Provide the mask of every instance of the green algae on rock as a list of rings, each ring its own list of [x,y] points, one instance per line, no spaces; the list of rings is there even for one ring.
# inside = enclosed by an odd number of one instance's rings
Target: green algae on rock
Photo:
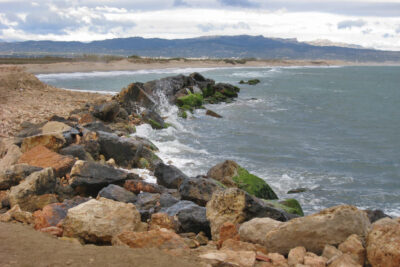
[[[247,82],[243,80],[240,81],[239,84],[242,84],[255,85],[261,82],[260,81],[259,79],[251,79],[247,81]]]
[[[239,166],[237,170],[237,175],[232,178],[234,182],[238,185],[239,188],[249,193],[250,194],[260,198],[267,199],[278,199],[277,195],[275,193],[272,189],[264,180],[260,178],[255,175],[251,174],[245,169]]]
[[[295,199],[287,199],[282,201],[274,200],[268,200],[264,199],[264,200],[267,204],[271,204],[272,206],[276,208],[281,209],[287,212],[287,213],[294,214],[301,216],[304,216],[304,214],[301,206],[297,200]]]
[[[201,107],[203,103],[203,95],[200,93],[189,93],[188,95],[179,97],[177,100],[177,105],[180,107],[188,106],[189,107]]]

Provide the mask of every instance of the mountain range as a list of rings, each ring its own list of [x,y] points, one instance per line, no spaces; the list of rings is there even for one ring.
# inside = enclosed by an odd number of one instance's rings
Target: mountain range
[[[127,38],[119,38],[97,41],[86,43],[81,42],[45,41],[0,42],[0,53],[2,56],[23,54],[35,55],[35,54],[58,55],[85,54],[102,54],[128,56],[135,55],[149,57],[163,57],[210,58],[247,58],[270,59],[299,59],[322,60],[373,61],[374,62],[395,61],[400,62],[400,52],[338,46],[327,46],[313,45],[309,43],[299,42],[295,39],[290,39],[268,38],[261,36],[238,35],[240,36],[213,36],[183,39],[168,39],[135,37]]]

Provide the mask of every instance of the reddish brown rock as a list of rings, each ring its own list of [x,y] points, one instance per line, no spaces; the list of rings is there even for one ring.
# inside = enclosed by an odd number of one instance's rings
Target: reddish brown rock
[[[151,215],[151,218],[149,224],[149,230],[157,230],[163,228],[171,230],[175,232],[178,230],[179,226],[178,222],[171,216],[165,213],[156,213]]]
[[[41,232],[48,233],[55,236],[60,237],[61,237],[63,233],[63,229],[58,227],[53,226],[49,226],[51,227],[41,228],[39,231]]]
[[[187,244],[184,241],[181,237],[172,231],[165,229],[158,230],[151,230],[147,232],[133,232],[131,231],[123,232],[114,237],[112,241],[112,245],[124,245],[128,246],[132,248],[152,248],[167,249],[188,248]]]
[[[379,220],[373,224],[372,229],[369,233],[367,239],[367,257],[370,264],[374,267],[391,267],[400,266],[400,219],[395,220],[395,219],[384,218],[384,219]]]
[[[55,172],[56,176],[61,177],[70,171],[75,161],[72,157],[64,156],[54,152],[43,146],[37,146],[32,149],[24,153],[19,159],[19,163],[26,163],[32,166],[35,166],[45,168],[49,167],[53,168],[54,172]]]
[[[229,239],[240,240],[240,238],[238,232],[238,227],[234,224],[230,222],[227,222],[223,223],[220,229],[220,234],[218,242],[218,245],[221,246],[224,242],[225,240]]]
[[[366,251],[364,247],[362,239],[357,235],[350,235],[344,242],[340,244],[338,248],[341,252],[346,253],[351,255],[356,262],[363,266],[365,262],[366,255]]]
[[[163,189],[162,187],[156,184],[153,184],[138,180],[126,180],[124,184],[124,188],[129,191],[134,192],[132,193],[139,194],[140,192],[157,193],[162,193]]]
[[[61,220],[65,218],[69,209],[74,207],[89,200],[89,198],[76,197],[71,200],[66,200],[62,203],[56,203],[45,206],[42,210],[35,211],[33,214],[34,221],[34,225],[35,229],[40,229],[53,226],[57,226]]]

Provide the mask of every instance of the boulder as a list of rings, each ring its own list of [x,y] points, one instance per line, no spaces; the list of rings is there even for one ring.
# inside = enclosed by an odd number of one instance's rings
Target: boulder
[[[331,245],[325,245],[323,252],[321,256],[324,257],[328,260],[328,262],[332,259],[338,257],[343,254],[340,250],[335,247]]]
[[[290,250],[288,256],[288,263],[289,267],[294,267],[298,264],[303,264],[304,262],[304,258],[306,255],[306,250],[304,247],[298,246],[300,247],[296,247]]]
[[[73,166],[70,174],[71,178],[70,186],[79,192],[83,192],[88,195],[97,196],[98,192],[104,187],[110,184],[123,183],[127,178],[127,173],[109,166],[94,162],[88,162],[79,160]]]
[[[190,201],[182,200],[167,208],[162,208],[161,211],[166,213],[170,216],[177,216],[180,226],[180,232],[192,232],[196,233],[203,232],[208,236],[210,236],[210,225],[207,219],[206,214],[206,209]]]
[[[70,171],[75,161],[72,157],[67,156],[63,156],[57,153],[50,150],[44,146],[39,145],[24,153],[19,159],[19,163],[25,163],[29,165],[38,167],[45,168],[51,167],[54,171],[57,177],[62,177]]]
[[[243,223],[240,227],[239,230],[240,239],[243,241],[260,244],[263,245],[265,241],[265,237],[267,233],[279,227],[283,223],[281,222],[267,217],[265,218],[255,218]]]
[[[40,171],[35,172],[30,175],[23,181],[18,185],[11,188],[9,196],[9,199],[11,206],[18,205],[23,209],[21,210],[34,211],[33,207],[31,202],[33,198],[41,195],[54,193],[56,186],[57,180],[55,176],[52,168],[47,168]]]
[[[158,113],[153,110],[146,110],[141,113],[142,119],[145,122],[150,124],[153,129],[160,129],[167,128],[167,126],[164,120]]]
[[[114,200],[117,201],[127,203],[135,203],[137,199],[136,195],[133,193],[117,185],[111,184],[99,191],[98,197],[101,197]]]
[[[218,240],[219,236],[219,228],[226,222],[231,222],[235,224],[242,223],[256,217],[267,217],[282,221],[286,221],[289,217],[287,213],[285,212],[266,205],[263,201],[250,195],[244,191],[237,188],[229,188],[223,191],[217,191],[213,194],[211,199],[207,204],[207,217],[210,222],[212,236],[214,240]]]
[[[163,213],[156,213],[151,215],[151,218],[149,224],[149,230],[157,230],[163,228],[171,230],[175,232],[178,231],[179,227],[179,222],[172,216],[167,215],[169,214]]]
[[[135,206],[130,203],[117,202],[109,199],[101,198],[97,200],[93,199],[87,202],[81,204],[68,210],[68,212],[63,224],[64,236],[79,238],[90,243],[109,244],[114,236],[125,231],[134,231],[140,223],[140,215]]]
[[[211,110],[207,109],[206,111],[206,115],[217,118],[222,118],[222,116],[215,112]]]
[[[214,266],[235,266],[250,267],[254,266],[256,258],[256,253],[252,251],[235,251],[226,250],[222,251],[211,251],[204,253],[199,256],[200,258],[210,260],[214,260],[218,262],[219,263]]]
[[[156,166],[154,174],[157,179],[157,183],[168,188],[177,189],[178,189],[184,180],[189,179],[189,177],[187,176],[177,168],[176,167],[171,165],[167,165],[161,162]]]
[[[201,206],[205,206],[210,199],[212,195],[216,190],[223,189],[223,187],[216,183],[213,179],[199,178],[192,178],[183,180],[179,188],[179,192],[183,200],[188,200],[192,201]]]
[[[120,106],[119,106],[118,102],[114,101],[111,101],[95,106],[94,110],[93,115],[103,121],[111,122],[112,121],[116,118],[120,110]]]
[[[160,202],[159,204],[160,198],[160,194],[156,193],[151,193],[143,192],[137,195],[137,200],[135,204],[141,215],[142,221],[146,221],[150,218],[152,214],[158,212],[160,208]]]
[[[17,164],[19,159],[22,154],[20,149],[17,145],[11,144],[5,144],[3,150],[3,155],[4,156],[0,157],[0,170],[4,170],[15,164]]]
[[[374,267],[391,267],[400,266],[400,218],[394,219],[385,218],[375,222],[372,226],[371,230],[368,234],[366,242],[367,256],[369,263]]]
[[[338,248],[342,253],[346,253],[351,255],[356,262],[357,262],[362,266],[364,266],[366,255],[366,251],[363,244],[363,240],[357,235],[354,234],[349,236],[346,240],[339,245]]]
[[[120,104],[129,114],[134,113],[138,113],[140,107],[143,107],[151,109],[156,105],[156,101],[152,97],[151,95],[144,91],[143,83],[133,83],[128,85],[128,87],[122,89],[120,93],[116,97]]]
[[[78,159],[81,160],[89,161],[93,161],[93,159],[89,153],[85,151],[84,146],[75,144],[74,144],[67,147],[61,149],[59,152],[62,155],[68,156],[68,155]]]
[[[238,165],[236,162],[227,160],[227,161],[218,164],[210,169],[207,176],[219,181],[225,185],[229,187],[237,187],[245,191],[254,196],[265,199],[276,199],[278,198],[274,191],[270,187],[265,181],[258,177],[250,173],[245,169]]]
[[[284,256],[278,253],[269,253],[267,254],[267,258],[270,261],[273,267],[288,267],[288,263]]]
[[[112,241],[112,245],[124,245],[133,248],[143,248],[150,249],[148,248],[169,249],[187,249],[188,247],[182,238],[178,235],[172,231],[165,229],[161,229],[157,230],[152,230],[145,232],[141,232],[125,231],[115,236]]]
[[[23,141],[21,146],[21,150],[22,152],[26,152],[37,146],[43,146],[53,151],[57,152],[61,148],[67,143],[67,141],[62,133],[46,133],[48,134],[43,134],[32,136],[26,137]]]
[[[386,214],[381,210],[365,210],[369,219],[371,223],[373,223],[383,218],[392,218],[392,217]]]
[[[124,184],[124,188],[129,191],[133,193],[138,194],[141,192],[156,193],[161,193],[166,190],[165,189],[165,188],[159,185],[151,183],[148,183],[142,180],[126,180]]]
[[[17,185],[28,176],[32,173],[38,171],[42,170],[42,168],[40,167],[31,166],[27,164],[17,164],[11,166],[3,171],[0,171],[0,190],[6,190],[13,186]]]
[[[322,257],[308,251],[304,257],[304,265],[314,267],[325,267],[327,262],[327,259],[323,257]]]
[[[365,237],[368,232],[370,225],[369,220],[365,212],[359,210],[355,207],[346,205],[342,205],[322,210],[321,212],[307,216],[293,219],[268,232],[264,243],[268,251],[281,253],[282,254],[287,254],[291,248],[298,246],[304,246],[309,251],[319,254],[323,251],[325,244],[337,245],[346,240],[349,235],[354,234]]]
[[[226,222],[220,227],[220,231],[218,243],[219,247],[227,240],[229,239],[236,240],[240,240],[240,238],[238,232],[238,225],[236,225],[230,222]]]
[[[41,210],[38,210],[33,213],[34,225],[35,229],[40,229],[49,227],[56,226],[65,218],[69,209],[81,204],[90,200],[89,198],[83,198],[78,196],[70,200],[65,200],[61,203],[55,203],[47,205]]]
[[[363,266],[359,264],[348,254],[342,254],[332,259],[332,260],[328,266],[331,267],[361,267]],[[383,265],[381,266],[385,266],[387,265]]]
[[[300,216],[304,216],[304,214],[301,206],[299,202],[295,199],[286,199],[281,201],[275,200],[264,200],[266,204],[277,209],[279,209],[283,210],[291,215],[292,215],[291,218],[295,218]]]

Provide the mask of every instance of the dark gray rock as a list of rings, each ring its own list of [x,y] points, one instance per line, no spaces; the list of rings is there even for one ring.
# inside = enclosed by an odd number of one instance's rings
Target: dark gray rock
[[[167,127],[164,120],[163,119],[158,113],[153,110],[146,110],[141,113],[141,115],[143,120],[151,125],[153,129],[162,129]]]
[[[143,192],[137,195],[137,200],[135,203],[136,208],[138,209],[141,215],[141,220],[145,222],[150,218],[152,214],[158,212],[160,208],[160,202],[159,204],[160,198],[160,194],[156,193],[151,193]]]
[[[210,236],[210,226],[206,216],[206,208],[200,206],[190,201],[184,200],[178,202],[172,206],[167,208],[162,208],[161,211],[166,213],[170,216],[176,216],[180,224],[180,232],[193,232],[198,233],[202,231],[208,235],[206,236]]]
[[[179,192],[183,200],[188,200],[192,201],[201,206],[205,206],[210,199],[211,199],[212,195],[215,191],[219,189],[223,189],[223,187],[216,183],[213,179],[199,178],[192,178],[188,179],[184,179],[179,188]]]
[[[31,166],[27,164],[16,164],[3,171],[0,171],[0,190],[6,190],[13,186],[17,185],[28,176],[32,173],[38,171],[42,170],[42,168],[38,167]]]
[[[109,122],[114,120],[117,116],[120,110],[120,106],[119,106],[118,102],[114,101],[110,101],[97,106],[95,106],[95,111],[93,112],[93,116],[94,116],[100,119],[100,120]]]
[[[137,82],[138,83],[133,83],[129,85],[125,88],[121,90],[121,92],[114,99],[118,100],[120,105],[126,110],[128,114],[138,113],[141,107],[149,109],[153,109],[156,105],[156,101],[152,98],[151,94],[148,94],[144,89],[144,84]]]
[[[99,121],[95,121],[95,122],[88,123],[83,126],[85,130],[95,132],[99,132],[99,131],[111,133],[113,132],[112,129],[107,126],[103,123]]]
[[[387,218],[392,218],[392,217],[386,214],[381,210],[365,210],[369,219],[371,223],[373,223],[378,220],[384,218],[389,217]]]
[[[177,168],[176,167],[171,165],[167,165],[163,163],[160,163],[156,166],[154,175],[155,175],[157,179],[157,183],[168,188],[178,189],[184,180],[189,179],[189,177],[187,176]]]
[[[138,200],[135,194],[117,185],[111,184],[110,184],[99,192],[98,196],[110,199],[121,202],[130,203],[134,203]]]
[[[82,160],[88,161],[93,160],[89,153],[85,151],[84,146],[74,144],[60,150],[59,153],[62,155],[69,155],[79,159]]]
[[[77,161],[73,167],[70,174],[72,180],[71,187],[80,192],[93,196],[97,196],[98,192],[104,187],[111,184],[123,183],[127,178],[127,174],[123,171],[114,168],[110,166],[94,162]]]
[[[172,206],[181,200],[175,197],[171,194],[167,193],[162,193],[160,197],[160,207],[163,208],[167,208]]]

